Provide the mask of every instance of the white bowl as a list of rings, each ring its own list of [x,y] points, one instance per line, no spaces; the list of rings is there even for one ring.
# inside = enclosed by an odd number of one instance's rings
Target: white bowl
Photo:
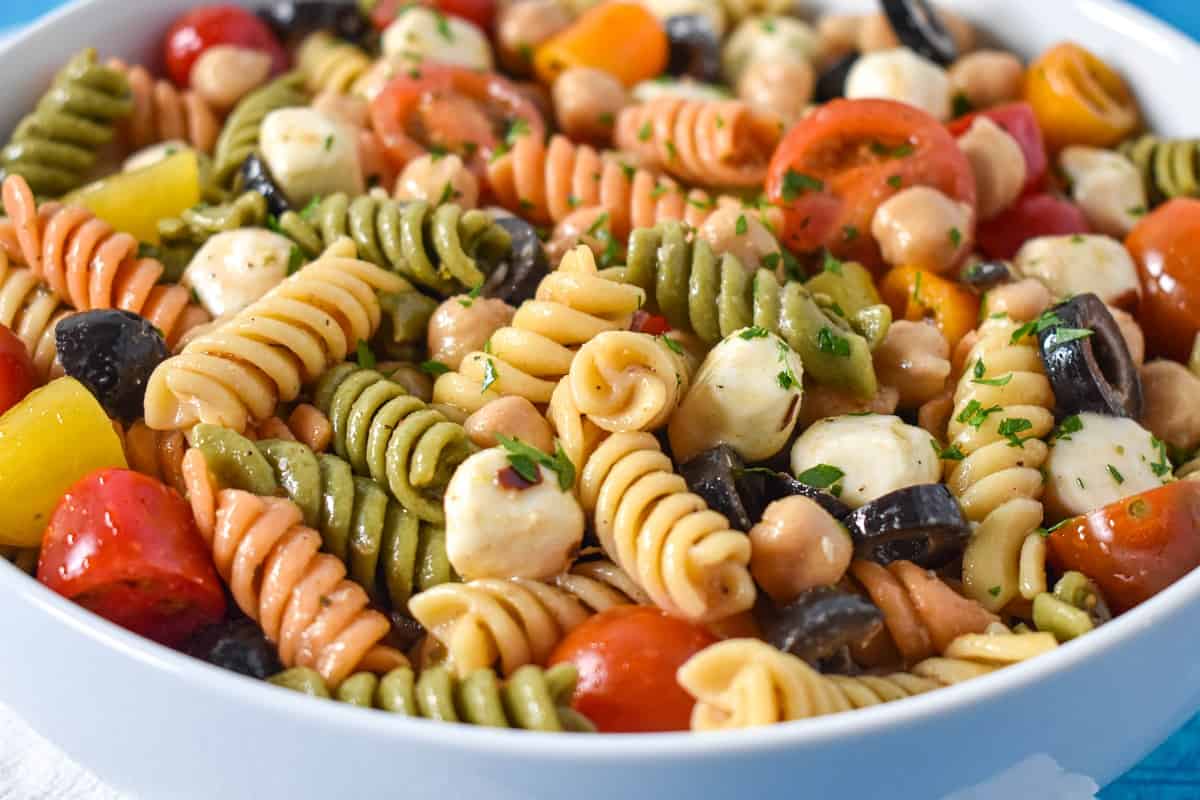
[[[413,720],[317,701],[225,672],[139,638],[65,601],[0,560],[0,697],[52,741],[111,784],[139,798],[263,799],[272,798],[474,797],[501,800],[567,796],[577,800],[756,797],[933,798],[982,783],[974,798],[1080,797],[1064,788],[1090,782],[1063,780],[1060,770],[1104,784],[1121,774],[1200,708],[1200,660],[1195,659],[1194,631],[1200,628],[1200,572],[1194,573],[1133,612],[1044,657],[956,687],[878,708],[743,732],[704,735],[574,736],[510,732]],[[1082,42],[1125,72],[1158,131],[1189,136],[1200,130],[1200,104],[1191,102],[1200,65],[1200,47],[1162,24],[1113,0],[962,0],[951,3],[1002,41],[1030,55],[1065,37]],[[165,26],[194,0],[88,0],[53,15],[0,50],[0,73],[8,77],[0,115],[0,130],[9,131],[68,55],[85,46],[153,64]],[[810,2],[809,7],[862,8],[864,3]]]

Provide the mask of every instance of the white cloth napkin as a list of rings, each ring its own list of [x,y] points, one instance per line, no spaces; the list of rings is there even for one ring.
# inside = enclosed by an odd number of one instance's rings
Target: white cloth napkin
[[[130,800],[105,785],[94,775],[71,760],[56,747],[36,733],[10,709],[0,703],[0,800]]]

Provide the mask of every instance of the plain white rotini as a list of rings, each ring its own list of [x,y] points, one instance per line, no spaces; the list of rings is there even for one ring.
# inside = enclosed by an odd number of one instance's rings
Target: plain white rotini
[[[689,365],[684,356],[673,351],[665,339],[632,331],[609,331],[600,334],[582,346],[573,360],[569,373],[570,387],[577,409],[600,428],[609,432],[657,430],[665,425],[686,394],[690,379]]]
[[[55,327],[59,321],[70,314],[71,310],[64,306],[59,299],[30,269],[13,265],[4,250],[0,248],[0,322],[14,332],[25,345],[32,358],[39,376],[45,378],[50,375],[56,361]]]
[[[561,447],[576,469],[576,481],[588,458],[597,446],[608,434],[583,414],[576,403],[571,389],[569,376],[564,376],[552,392],[551,398],[546,410],[546,416]]]
[[[730,528],[727,518],[710,508],[702,498],[688,491],[685,480],[674,471],[670,458],[663,453],[655,437],[647,433],[617,433],[605,440],[585,463],[579,486],[581,502],[586,512],[594,513],[594,528],[605,552],[637,582],[656,605],[675,615],[701,622],[716,622],[752,607],[756,590],[749,572],[750,542],[746,535]]]

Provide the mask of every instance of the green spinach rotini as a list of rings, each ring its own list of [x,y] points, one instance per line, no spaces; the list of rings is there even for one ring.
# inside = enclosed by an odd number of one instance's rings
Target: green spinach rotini
[[[307,98],[303,90],[303,76],[298,72],[289,72],[249,94],[237,104],[227,119],[215,146],[212,182],[227,189],[232,187],[238,172],[246,158],[258,149],[261,124],[268,114],[280,108],[307,105]]]
[[[263,194],[248,190],[228,202],[217,205],[199,205],[184,211],[179,217],[160,219],[157,226],[160,239],[159,252],[165,267],[167,280],[178,280],[194,255],[207,240],[217,234],[247,227],[260,227],[265,223],[267,216],[267,204]]]
[[[1200,197],[1200,140],[1164,138],[1149,134],[1125,141],[1118,150],[1132,161],[1141,174],[1152,206],[1177,197]]]

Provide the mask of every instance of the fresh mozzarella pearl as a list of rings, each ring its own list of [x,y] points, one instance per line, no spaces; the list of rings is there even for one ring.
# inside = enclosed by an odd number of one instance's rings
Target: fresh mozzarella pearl
[[[761,329],[747,328],[733,334],[716,345],[705,358],[680,408],[672,415],[668,430],[672,450],[678,462],[684,462],[704,451],[721,443],[729,445],[748,461],[759,461],[770,457],[784,447],[795,426],[802,395],[802,359],[779,337]]]
[[[523,577],[533,579],[549,578],[566,571],[581,543],[584,529],[584,514],[572,492],[560,490],[557,474],[537,464],[541,480],[529,486],[511,467],[508,455],[503,448],[492,448],[475,454],[459,465],[447,487],[445,498],[447,556],[457,573],[464,579]]]
[[[430,62],[449,64],[490,71],[493,67],[492,51],[486,36],[477,26],[456,16],[448,15],[423,7],[412,7],[407,9],[384,31],[381,42],[384,55],[388,57],[400,57],[415,63]]]
[[[845,416],[821,420],[814,424],[797,439],[791,451],[791,464],[794,474],[799,475],[816,466],[827,465],[839,469],[845,476],[834,485],[841,486],[840,499],[852,508],[857,508],[887,493],[909,486],[937,482],[940,477],[940,462],[931,435],[922,429],[905,423],[897,417],[871,414],[859,416]]]
[[[285,108],[270,112],[263,121],[260,134],[261,151],[273,177],[293,205],[302,206],[312,198],[342,192],[355,196],[363,193],[364,187],[358,156],[357,133],[347,125],[312,108]]]
[[[1121,499],[1159,486],[1171,478],[1171,467],[1164,450],[1157,446],[1152,433],[1133,420],[1087,412],[1077,415],[1083,429],[1059,438],[1052,445],[1045,466],[1047,478],[1044,499],[1051,516],[1061,519],[1085,513]]]
[[[128,172],[138,170],[151,166],[177,153],[194,149],[188,144],[180,140],[169,140],[140,149],[127,157],[122,166],[122,172]]]
[[[1071,181],[1073,199],[1083,212],[1092,228],[1101,233],[1123,239],[1137,223],[1148,207],[1144,183],[1135,165],[1123,155],[1108,150],[1079,146],[1065,148],[1060,157],[1061,167]]]
[[[920,108],[941,121],[947,121],[951,115],[951,85],[945,70],[908,49],[901,48],[866,54],[851,69],[846,82],[846,97],[852,99],[875,98],[895,100]]]
[[[819,37],[809,25],[793,17],[757,16],[744,19],[725,42],[722,54],[723,70],[730,86],[736,86],[742,74],[751,64],[764,61],[779,63],[812,63],[820,47]]]
[[[220,317],[241,311],[279,283],[286,277],[294,245],[289,239],[268,230],[257,228],[247,228],[220,233],[209,238],[192,259],[182,277],[182,283],[191,289],[203,307],[214,317]]]
[[[1094,293],[1106,303],[1118,306],[1126,305],[1140,296],[1140,285],[1136,267],[1130,254],[1120,241],[1101,235],[1073,235],[1035,238],[1022,246],[1014,260],[1014,266],[1020,275],[1037,279],[1047,286],[1055,296],[1063,297],[1089,292]]]

